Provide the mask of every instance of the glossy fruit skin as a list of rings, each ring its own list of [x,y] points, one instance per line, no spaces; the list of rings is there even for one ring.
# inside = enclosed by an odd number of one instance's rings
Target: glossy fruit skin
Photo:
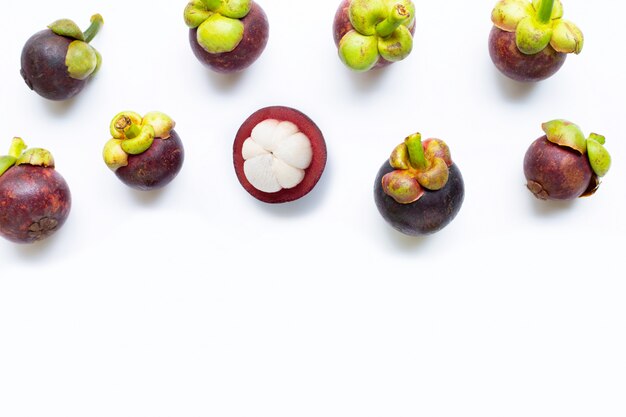
[[[45,29],[35,34],[27,41],[22,50],[21,59],[21,74],[27,85],[41,96],[50,100],[65,100],[75,96],[84,88],[88,79],[80,80],[70,77],[65,61],[69,46],[73,39],[55,34],[51,29]]]
[[[586,154],[584,155],[570,148],[558,145],[549,141],[545,135],[532,143],[526,152],[523,164],[528,189],[538,198],[544,200],[569,200],[577,198],[589,192],[593,192],[598,183],[597,178],[593,172]]]
[[[241,20],[244,26],[243,38],[237,47],[232,52],[218,53],[209,53],[197,42],[197,28],[189,29],[189,41],[193,52],[197,59],[215,72],[222,73],[231,73],[241,71],[248,67],[258,59],[264,50],[267,44],[269,35],[269,24],[265,13],[261,7],[255,2],[250,2],[250,12]]]
[[[327,148],[322,132],[310,118],[298,110],[283,106],[270,106],[256,111],[242,124],[236,135],[233,147],[233,162],[238,180],[247,192],[259,200],[268,203],[283,203],[296,200],[308,194],[314,187],[322,176],[327,160]],[[302,182],[293,188],[281,190],[275,193],[269,193],[258,190],[247,179],[244,172],[244,160],[242,151],[245,140],[250,137],[253,128],[258,124],[267,119],[273,119],[281,121],[289,121],[295,124],[309,139],[313,153],[313,157],[310,165],[305,171],[305,176]]]
[[[138,190],[145,191],[162,188],[168,184],[177,176],[181,169],[184,161],[184,149],[179,135],[173,130],[172,130],[168,139],[155,138],[149,149],[142,153],[137,155],[129,155],[128,160],[128,165],[117,169],[115,173],[120,180],[130,187]]]
[[[508,32],[500,29],[494,26],[491,31],[489,37],[489,52],[492,60],[495,65],[503,74],[512,79],[521,82],[537,82],[548,78],[553,75],[559,70],[566,60],[567,54],[558,52],[549,45],[539,53],[531,55],[526,55],[520,52],[516,45],[515,36],[515,32]]]
[[[20,165],[9,168],[0,178],[0,235],[15,243],[31,243],[46,238],[61,228],[68,216],[71,208],[71,196],[69,188],[65,180],[55,169],[46,167],[26,165]]]
[[[461,173],[456,164],[450,165],[448,181],[444,187],[437,191],[424,190],[423,196],[413,203],[403,204],[397,202],[383,191],[382,180],[384,175],[395,170],[386,160],[382,165],[376,177],[374,188],[375,203],[382,217],[395,229],[404,234],[411,236],[419,236],[432,234],[442,229],[454,219],[460,210],[464,199],[464,183]]]
[[[333,38],[336,46],[338,49],[341,40],[345,34],[354,29],[349,17],[349,11],[351,0],[342,0],[336,12],[333,23]],[[386,67],[394,62],[388,61],[381,57],[380,56],[378,61],[373,68],[373,69]],[[415,32],[415,22],[409,29],[410,32],[413,36]]]

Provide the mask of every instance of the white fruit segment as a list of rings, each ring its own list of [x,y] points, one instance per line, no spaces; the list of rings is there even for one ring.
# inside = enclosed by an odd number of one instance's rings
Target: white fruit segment
[[[288,121],[280,121],[272,119],[268,119],[259,123],[252,129],[251,136],[244,141],[242,151],[244,162],[243,170],[246,178],[255,188],[262,192],[273,193],[295,187],[304,179],[305,170],[311,163],[313,154],[309,138],[299,131],[296,125]]]

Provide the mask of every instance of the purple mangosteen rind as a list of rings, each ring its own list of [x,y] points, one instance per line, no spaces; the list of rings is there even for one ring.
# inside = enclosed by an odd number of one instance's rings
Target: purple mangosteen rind
[[[494,25],[489,35],[489,50],[491,59],[499,70],[508,77],[518,81],[527,82],[539,81],[547,78],[556,73],[563,64],[567,55],[571,53],[577,54],[581,52],[584,42],[584,38],[580,29],[573,23],[563,19],[563,8],[560,0],[500,0],[492,10],[491,19]]]
[[[392,2],[381,0],[343,0],[340,4],[335,15],[333,26],[333,36],[341,61],[352,70],[359,72],[364,72],[376,68],[380,68],[404,59],[411,53],[413,46],[413,37],[415,30],[415,7],[413,2],[409,0],[399,0]]]
[[[527,182],[527,188],[540,200],[569,200],[594,194],[600,185],[600,178],[607,174],[611,164],[611,157],[604,146],[605,140],[604,136],[593,133],[586,138],[578,126],[566,120],[558,119],[543,123],[542,128],[545,135],[534,141],[527,150],[524,160],[524,171]]]
[[[58,20],[49,25],[47,29],[40,31],[29,38],[22,49],[20,73],[28,86],[43,97],[52,100],[64,100],[73,97],[83,89],[89,79],[95,75],[101,66],[102,58],[98,51],[89,44],[101,28],[103,21],[101,15],[97,14],[91,17],[91,26],[83,33],[74,22],[68,19]]]
[[[283,106],[269,106],[256,111],[245,120],[237,131],[233,145],[233,163],[237,178],[244,189],[253,197],[265,203],[274,204],[287,203],[301,198],[310,193],[321,178],[327,161],[327,149],[323,134],[315,122],[305,114],[294,108]],[[312,156],[309,166],[304,169],[304,178],[300,183],[291,188],[284,188],[276,192],[267,192],[260,190],[247,178],[244,167],[246,161],[243,150],[246,140],[251,137],[253,129],[258,125],[266,120],[286,121],[294,124],[309,140]]]
[[[68,186],[64,179],[54,168],[54,159],[49,151],[39,148],[28,149],[21,138],[14,138],[8,155],[0,157],[0,235],[15,243],[31,243],[47,238],[59,229],[65,223],[71,208],[71,194]]]
[[[117,114],[110,123],[110,132],[113,137],[105,144],[103,151],[103,159],[107,166],[116,174],[118,178],[131,187],[142,190],[149,190],[163,187],[174,179],[182,167],[184,159],[184,149],[180,138],[174,129],[175,123],[173,119],[164,113],[155,111],[150,112],[143,116],[133,111],[124,111]]]
[[[269,24],[264,11],[257,3],[251,0],[230,1],[222,0],[191,0],[186,7],[184,13],[184,19],[189,29],[189,41],[193,52],[197,59],[216,72],[227,73],[240,71],[248,67],[259,58],[266,46],[269,36]]]

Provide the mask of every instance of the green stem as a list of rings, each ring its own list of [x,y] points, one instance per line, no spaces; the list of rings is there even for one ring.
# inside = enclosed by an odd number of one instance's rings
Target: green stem
[[[86,42],[88,43],[96,36],[104,22],[102,16],[99,14],[94,14],[90,20],[91,24],[84,32],[85,43]]]
[[[407,21],[410,17],[410,12],[400,3],[396,3],[392,8],[387,18],[383,21],[377,24],[376,29],[377,34],[382,37],[386,37],[390,35],[402,24]]]
[[[127,139],[133,139],[137,137],[141,132],[141,128],[138,124],[131,123],[125,130],[125,135]]]
[[[213,11],[214,11],[222,5],[222,0],[202,0],[208,10]]]
[[[414,133],[406,138],[405,141],[408,150],[410,163],[415,169],[422,170],[427,167],[427,162],[425,158],[424,151],[421,139],[421,133]]]
[[[539,22],[545,24],[549,23],[551,19],[552,15],[554,0],[541,0],[539,6],[537,13],[537,17]]]

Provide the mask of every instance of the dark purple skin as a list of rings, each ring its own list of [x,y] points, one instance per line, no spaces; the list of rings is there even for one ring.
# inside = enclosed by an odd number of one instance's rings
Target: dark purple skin
[[[70,77],[65,61],[68,48],[73,39],[55,34],[49,28],[35,34],[27,41],[22,50],[21,61],[21,69],[20,73],[29,87],[43,97],[50,100],[63,100],[71,98],[80,92],[86,84],[88,79],[80,80]]]
[[[389,163],[389,161],[385,161],[379,171],[375,181],[374,194],[376,205],[383,218],[394,228],[404,234],[412,236],[418,236],[432,234],[442,229],[452,221],[458,213],[464,200],[464,182],[460,171],[455,163],[449,167],[449,179],[445,186],[437,191],[424,190],[424,194],[417,201],[407,204],[401,204],[385,193],[382,186],[382,179],[384,175],[395,170]]]
[[[198,60],[213,70],[220,73],[229,73],[241,71],[250,66],[261,55],[267,44],[269,35],[269,24],[266,16],[262,8],[256,2],[250,2],[250,12],[241,20],[244,26],[243,38],[236,48],[230,52],[213,54],[206,51],[197,41],[197,28],[189,29],[189,40],[194,54]]]
[[[184,150],[180,138],[176,132],[172,130],[168,139],[155,138],[149,149],[142,153],[137,155],[129,155],[128,160],[128,165],[117,169],[115,173],[120,180],[129,186],[136,189],[144,191],[162,188],[173,180],[181,170],[184,159]]]
[[[352,0],[342,0],[335,14],[333,25],[333,37],[335,44],[338,48],[341,40],[345,34],[354,29],[349,17],[349,8]],[[394,62],[388,61],[381,57],[380,56],[378,61],[372,69],[381,68],[386,67]],[[414,35],[415,31],[415,20],[413,24],[409,29],[411,34]]]
[[[594,193],[599,183],[598,179],[592,169],[586,154],[582,154],[573,149],[550,142],[544,135],[533,142],[527,151],[523,163],[525,176],[527,180],[527,188],[538,198],[544,200],[569,200]]]
[[[549,45],[543,50],[537,54],[529,55],[523,54],[517,47],[515,39],[515,32],[508,32],[500,29],[494,26],[491,31],[489,37],[489,52],[492,60],[496,67],[505,75],[514,80],[522,82],[534,82],[543,80],[548,78],[557,72],[561,67],[565,61],[567,54],[558,52]]]
[[[65,222],[69,214],[71,206],[71,196],[69,188],[62,176],[53,168],[28,165],[20,165],[9,168],[0,178],[0,235],[15,243],[31,243],[48,237],[58,230]]]

